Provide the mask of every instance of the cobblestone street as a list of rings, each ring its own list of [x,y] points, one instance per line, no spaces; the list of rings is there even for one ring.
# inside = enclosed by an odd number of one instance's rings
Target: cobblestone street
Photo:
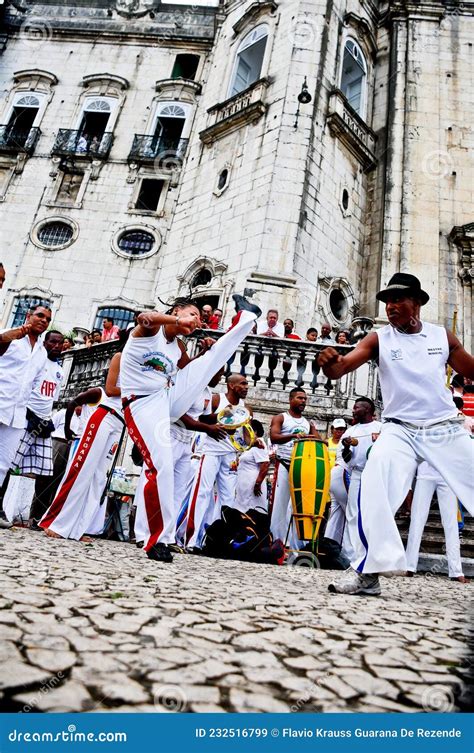
[[[468,709],[470,701],[466,684],[469,670],[468,645],[473,630],[468,620],[472,588],[437,576],[382,579],[382,598],[350,597],[329,594],[326,587],[335,573],[296,567],[262,566],[178,555],[171,566],[150,562],[141,551],[130,545],[101,541],[90,544],[54,540],[19,528],[0,532],[1,561],[0,642],[2,708],[6,711],[201,711],[274,712],[297,711],[448,711]]]

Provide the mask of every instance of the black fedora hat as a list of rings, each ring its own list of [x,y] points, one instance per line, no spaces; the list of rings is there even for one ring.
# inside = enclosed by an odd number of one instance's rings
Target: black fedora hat
[[[380,291],[376,294],[376,298],[386,303],[391,294],[398,292],[404,294],[408,297],[413,297],[418,299],[422,305],[426,304],[429,299],[429,295],[421,288],[421,284],[417,277],[411,274],[398,272],[391,277],[386,288]]]

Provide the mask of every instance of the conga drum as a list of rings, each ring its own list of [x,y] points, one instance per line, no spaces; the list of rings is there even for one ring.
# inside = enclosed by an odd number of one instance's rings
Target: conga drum
[[[316,439],[307,438],[295,441],[290,462],[289,478],[290,492],[293,509],[293,517],[297,534],[300,539],[313,541],[317,539],[321,523],[329,497],[330,475],[330,463],[328,450],[326,444]]]

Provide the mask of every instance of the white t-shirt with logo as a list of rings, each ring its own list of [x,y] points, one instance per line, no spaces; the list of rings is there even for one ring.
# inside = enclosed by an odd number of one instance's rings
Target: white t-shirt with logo
[[[64,376],[63,369],[61,365],[57,362],[47,359],[43,370],[39,373],[32,386],[32,390],[28,404],[28,408],[41,418],[50,418],[52,413],[53,405],[58,398]]]

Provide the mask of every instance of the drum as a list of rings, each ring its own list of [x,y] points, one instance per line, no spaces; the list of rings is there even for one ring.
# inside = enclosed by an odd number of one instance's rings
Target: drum
[[[229,440],[237,452],[241,453],[251,448],[255,441],[255,433],[250,424],[245,424],[233,433],[229,435]]]
[[[318,536],[321,523],[329,497],[330,475],[330,463],[328,450],[326,444],[316,439],[306,438],[295,442],[292,453],[289,474],[289,482],[296,532],[300,539],[314,541]]]

